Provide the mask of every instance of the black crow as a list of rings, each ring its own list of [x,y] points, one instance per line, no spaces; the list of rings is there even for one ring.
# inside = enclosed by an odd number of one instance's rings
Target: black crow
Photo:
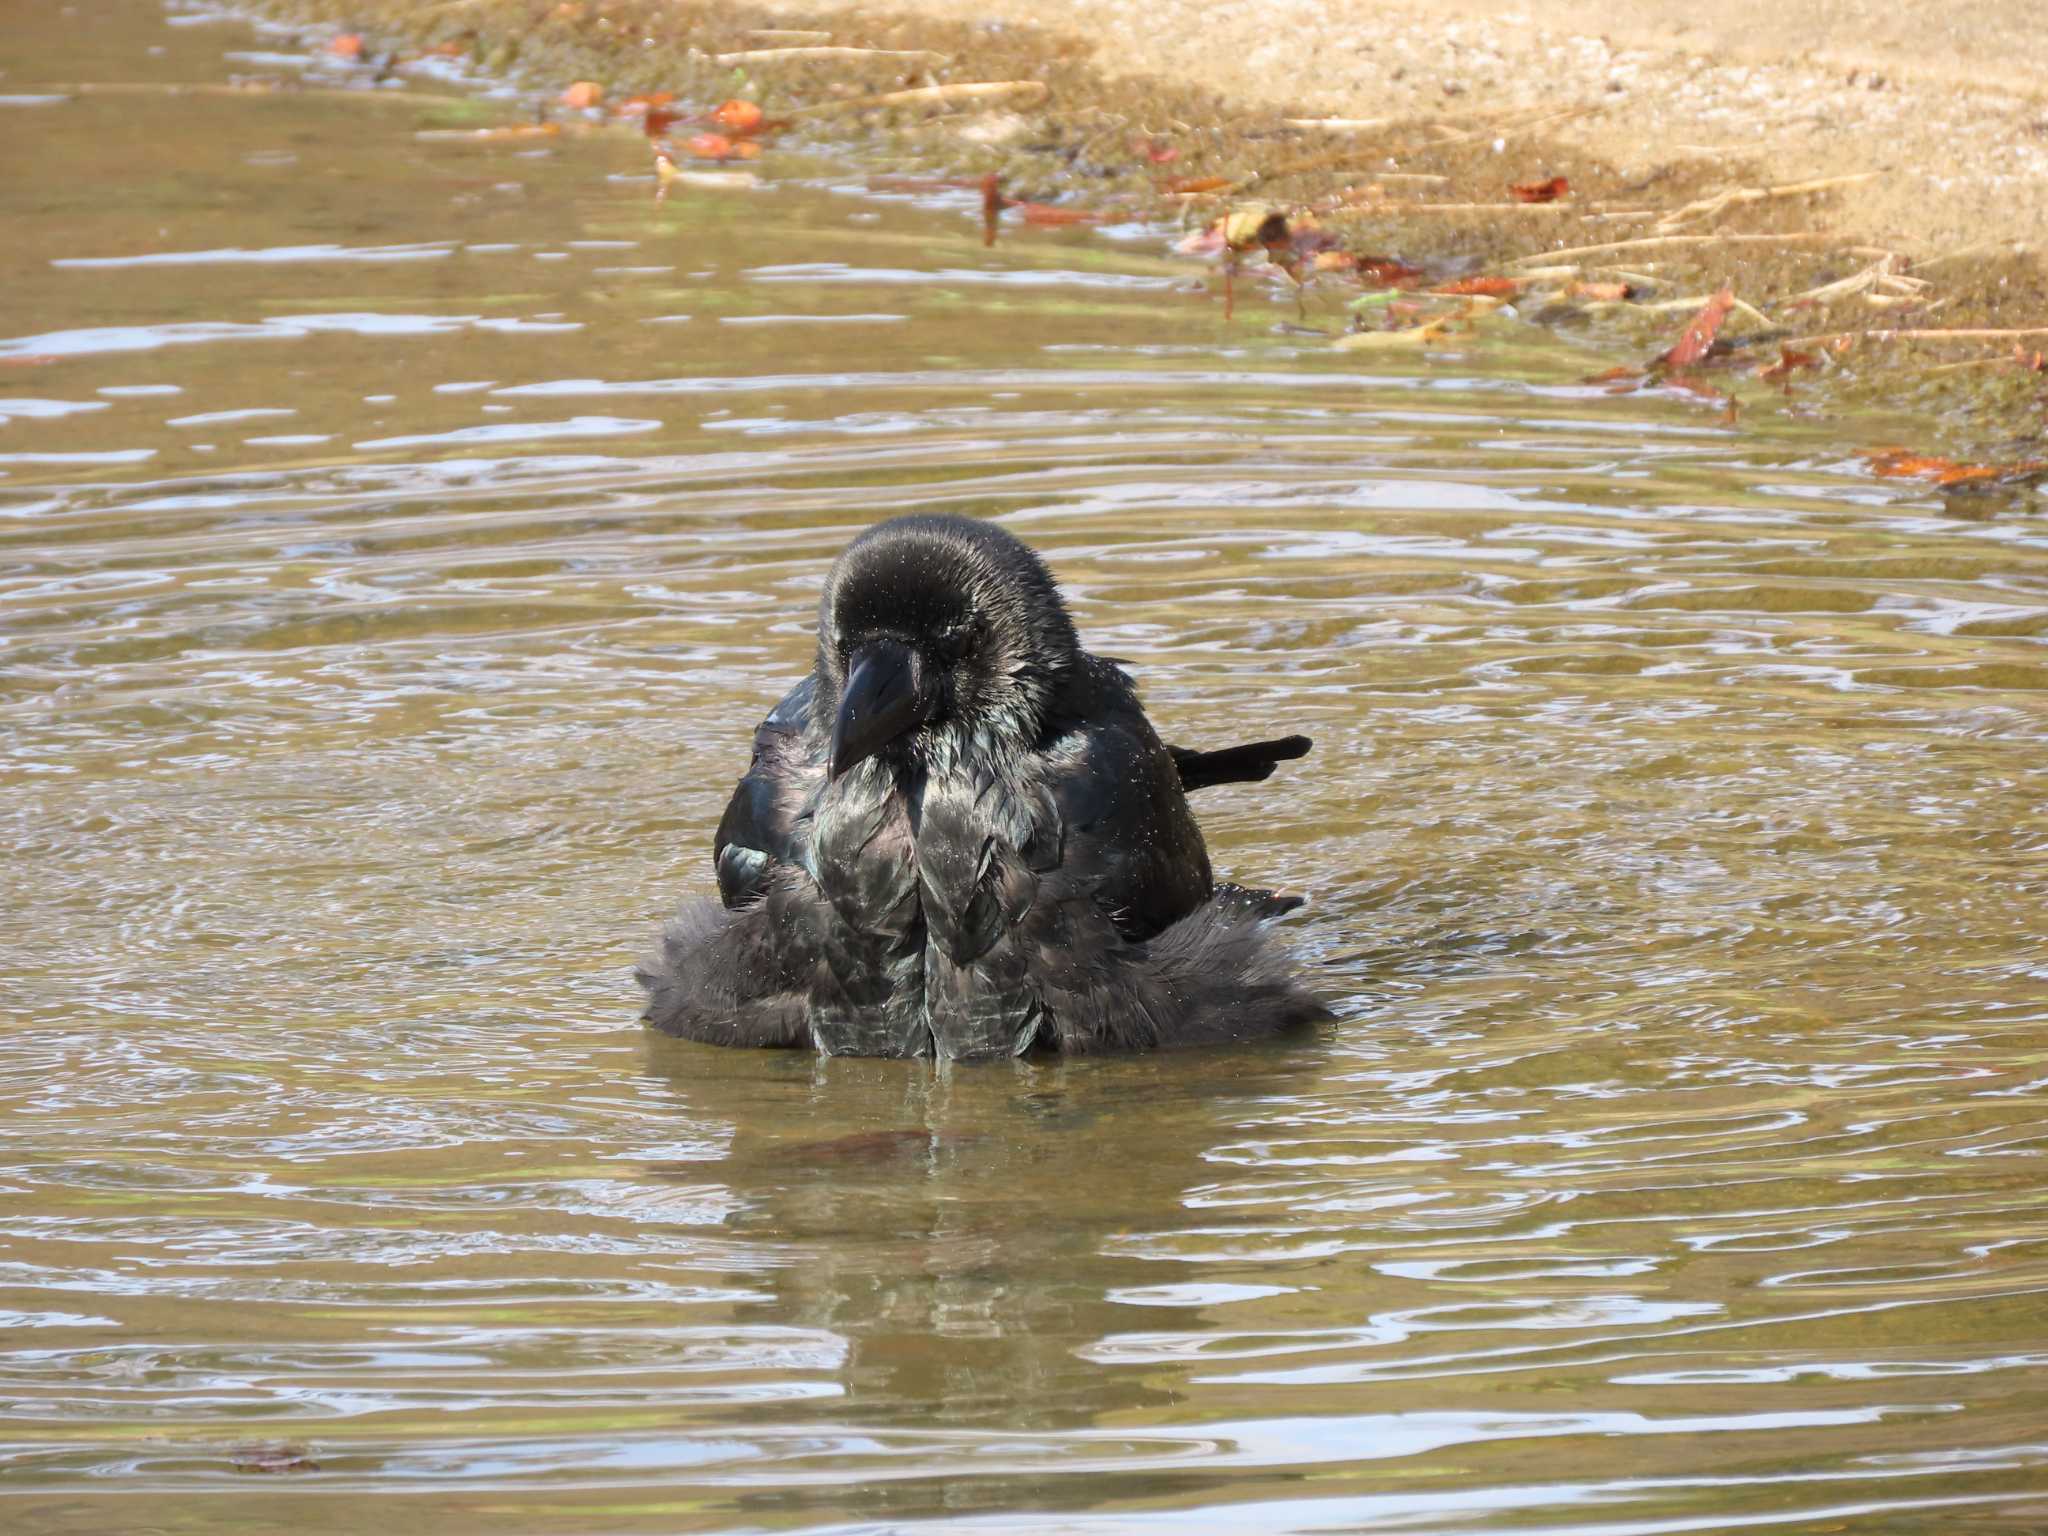
[[[1074,1052],[1254,1038],[1326,1014],[1272,947],[1262,924],[1300,900],[1216,882],[1185,792],[1213,784],[1261,780],[1311,747],[1300,735],[1207,753],[1162,745],[1121,666],[1084,650],[1046,566],[1002,528],[956,516],[910,515],[869,527],[842,552],[824,583],[815,667],[768,715],[714,840],[721,904],[687,904],[636,976],[650,994],[646,1020],[667,1033],[723,1044],[812,1046],[827,1054],[969,1058],[1021,1054],[1035,1047]]]

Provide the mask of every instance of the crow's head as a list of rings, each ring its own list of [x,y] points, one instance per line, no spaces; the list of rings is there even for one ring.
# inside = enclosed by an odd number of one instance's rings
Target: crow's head
[[[1082,654],[1075,631],[1050,575],[1038,557],[1016,538],[991,524],[950,516],[912,515],[881,522],[858,536],[836,561],[825,583],[818,630],[819,724],[831,731],[830,767],[834,778],[868,757],[897,746],[905,753],[923,753],[950,737],[962,745],[978,736],[999,749],[1028,747],[1044,726],[1047,705]]]

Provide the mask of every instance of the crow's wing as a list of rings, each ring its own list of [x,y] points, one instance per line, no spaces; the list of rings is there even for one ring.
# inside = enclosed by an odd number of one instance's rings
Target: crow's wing
[[[798,821],[824,777],[824,768],[806,737],[815,680],[808,677],[788,693],[757,729],[749,769],[740,779],[718,827],[713,851],[721,901],[730,910],[752,905],[761,900],[777,866],[802,866]]]
[[[1071,728],[1055,741],[1037,766],[1058,813],[1061,829],[1060,868],[1069,881],[1091,891],[1125,938],[1144,940],[1208,901],[1214,885],[1202,834],[1188,807],[1175,759],[1148,722],[1127,677],[1118,669],[1090,667],[1089,685],[1075,702]]]
[[[1189,793],[1218,784],[1260,782],[1270,777],[1279,763],[1306,757],[1313,743],[1308,737],[1297,735],[1204,752],[1176,746],[1167,746],[1184,790]]]

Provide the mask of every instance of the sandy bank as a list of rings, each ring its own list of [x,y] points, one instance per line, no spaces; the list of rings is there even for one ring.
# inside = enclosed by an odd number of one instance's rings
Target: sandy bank
[[[1509,6],[1459,0],[891,0],[890,10],[967,22],[994,20],[1047,27],[1087,44],[1094,65],[1110,76],[1149,75],[1208,87],[1235,101],[1314,116],[1373,119],[1524,109],[1591,109],[1545,132],[1640,179],[1671,163],[1745,166],[1772,183],[1876,171],[1874,178],[1839,191],[1834,225],[1867,241],[1923,256],[1989,240],[2048,246],[2048,9],[2038,0],[1982,0],[1956,7],[1857,0],[1522,0]]]

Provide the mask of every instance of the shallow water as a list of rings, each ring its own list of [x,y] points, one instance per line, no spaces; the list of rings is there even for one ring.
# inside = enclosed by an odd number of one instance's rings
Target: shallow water
[[[37,103],[42,82],[225,82],[289,40],[108,0],[16,21],[0,89],[0,214],[0,862],[0,1519],[18,1531],[361,1529],[366,1511],[413,1529],[1203,1531],[2037,1530],[2048,1523],[2048,815],[2048,521],[2040,498],[1973,509],[1867,479],[1837,426],[1758,417],[1738,432],[1692,401],[1586,388],[1586,360],[1503,321],[1464,353],[1372,366],[1273,328],[1293,307],[1254,302],[1229,326],[1156,231],[1018,233],[984,251],[968,194],[874,195],[850,160],[781,153],[763,190],[653,198],[632,136],[462,145],[414,133],[506,115],[407,95],[102,92]],[[1317,1036],[1258,1050],[956,1069],[705,1049],[641,1037],[628,967],[676,895],[709,890],[708,839],[757,717],[804,667],[816,584],[851,530],[912,507],[998,517],[1049,555],[1094,646],[1131,659],[1169,736],[1195,744],[1305,728],[1319,745],[1303,769],[1198,803],[1221,871],[1309,893],[1293,934],[1343,1016]]]

